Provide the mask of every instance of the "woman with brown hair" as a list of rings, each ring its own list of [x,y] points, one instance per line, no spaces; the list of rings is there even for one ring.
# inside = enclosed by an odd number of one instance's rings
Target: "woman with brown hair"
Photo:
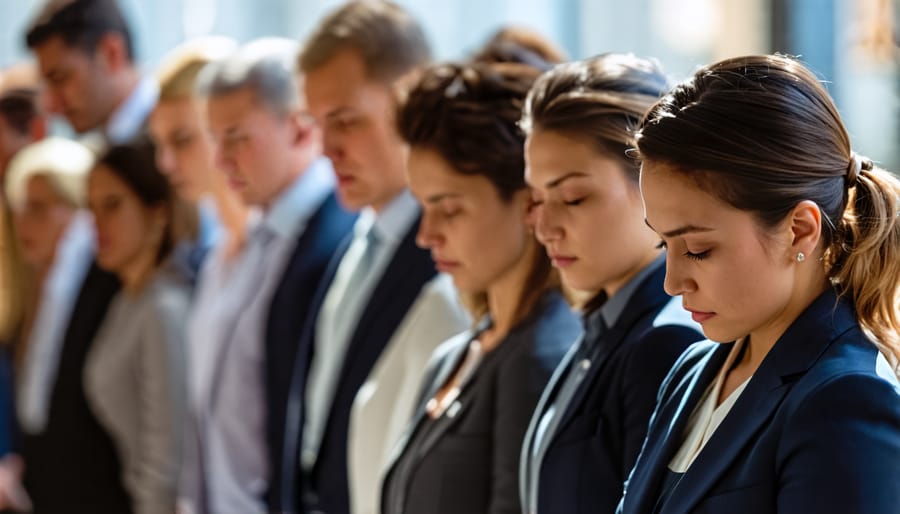
[[[818,79],[799,62],[784,56],[752,56],[729,59],[703,68],[650,109],[636,140],[643,163],[641,182],[648,222],[668,246],[666,290],[680,295],[710,341],[694,346],[680,358],[663,385],[644,447],[630,478],[619,511],[628,514],[708,512],[751,513],[900,513],[900,398],[896,373],[900,359],[900,321],[896,304],[900,287],[900,181],[853,151],[837,109]]]
[[[144,144],[113,146],[90,173],[88,184],[88,201],[97,228],[97,262],[104,269],[114,274],[122,284],[87,354],[84,370],[84,388],[87,402],[112,440],[121,468],[119,477],[128,501],[121,512],[158,513],[174,511],[180,456],[185,389],[183,332],[189,303],[190,286],[171,264],[172,251],[177,242],[180,209],[167,180],[154,165],[152,147]]]
[[[520,478],[524,513],[613,513],[620,498],[622,486],[641,448],[660,383],[684,348],[703,338],[688,314],[680,308],[681,299],[668,297],[663,289],[665,257],[658,246],[658,237],[645,225],[638,183],[639,164],[626,153],[633,145],[634,130],[645,111],[667,91],[668,81],[656,63],[630,55],[608,54],[559,66],[543,75],[530,91],[522,122],[527,131],[527,179],[532,188],[536,234],[560,272],[565,285],[590,297],[582,310],[586,334],[563,361],[548,386],[534,416],[523,449]]]
[[[531,413],[554,367],[579,333],[578,323],[558,289],[553,270],[526,223],[530,200],[524,180],[523,134],[517,124],[528,88],[539,73],[533,68],[516,64],[439,65],[424,72],[411,89],[397,116],[400,135],[410,144],[409,179],[411,190],[424,208],[418,236],[418,245],[430,249],[438,269],[451,275],[458,289],[468,297],[476,326],[445,343],[437,350],[423,382],[422,400],[386,474],[382,497],[382,513],[519,513],[517,474],[521,444]]]

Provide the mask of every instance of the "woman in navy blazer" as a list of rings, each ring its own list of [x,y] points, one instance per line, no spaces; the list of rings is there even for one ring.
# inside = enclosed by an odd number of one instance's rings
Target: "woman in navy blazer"
[[[383,514],[516,514],[520,511],[517,475],[521,443],[532,412],[551,373],[581,330],[577,320],[557,287],[551,265],[526,224],[530,198],[524,179],[523,134],[517,124],[527,91],[540,72],[520,64],[441,65],[425,71],[413,87],[398,115],[399,132],[411,146],[409,161],[410,188],[424,208],[417,243],[430,249],[439,268],[449,273],[479,322],[473,329],[446,342],[435,353],[424,380],[421,401],[386,474],[381,502]]]
[[[703,68],[650,109],[636,140],[643,163],[641,182],[648,222],[668,246],[666,290],[680,295],[710,341],[686,351],[664,383],[644,447],[627,484],[619,511],[626,514],[743,513],[900,513],[900,399],[897,388],[900,327],[896,302],[900,280],[900,181],[853,151],[836,107],[814,75],[795,60],[781,56],[751,56],[726,60]]]
[[[584,309],[585,335],[558,367],[535,412],[522,451],[520,477],[523,513],[613,513],[621,495],[622,485],[638,456],[659,386],[680,353],[703,336],[677,300],[663,291],[664,261],[657,236],[645,225],[638,184],[639,164],[626,154],[642,114],[667,91],[667,79],[655,63],[629,55],[608,54],[559,66],[543,75],[532,88],[522,121],[527,131],[527,180],[532,187],[537,234],[568,287],[596,294]]]

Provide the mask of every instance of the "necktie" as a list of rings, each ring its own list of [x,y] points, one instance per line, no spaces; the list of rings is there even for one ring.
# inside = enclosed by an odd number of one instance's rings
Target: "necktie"
[[[324,332],[317,336],[305,393],[306,411],[301,462],[305,469],[311,469],[316,460],[323,433],[346,354],[359,314],[366,301],[357,294],[365,280],[369,279],[372,272],[379,241],[373,226],[357,230],[354,239],[340,264],[332,290],[327,294],[323,308],[327,321],[320,327]]]

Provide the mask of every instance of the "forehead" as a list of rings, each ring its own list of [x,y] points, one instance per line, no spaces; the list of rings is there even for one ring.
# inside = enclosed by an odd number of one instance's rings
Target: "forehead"
[[[50,73],[56,67],[68,63],[88,60],[90,56],[84,51],[78,47],[67,45],[61,36],[53,36],[35,47],[34,51],[37,57],[38,63],[42,74]]]
[[[445,159],[436,151],[424,148],[412,148],[409,153],[408,172],[410,187],[414,194],[424,200],[433,195],[439,194],[452,193],[459,196],[472,195],[479,195],[487,189],[492,188],[490,181],[484,176],[460,173]]]
[[[177,123],[190,122],[200,122],[198,114],[199,108],[196,101],[188,98],[160,101],[156,106],[152,112],[149,120],[150,128],[166,126]]]
[[[273,116],[263,104],[258,100],[254,91],[249,88],[242,88],[234,91],[210,97],[206,103],[206,108],[211,125],[219,125],[250,121],[252,119]]]
[[[703,189],[690,177],[667,164],[644,161],[640,177],[640,186],[644,204],[646,219],[659,234],[687,225],[705,226],[718,225],[725,225],[737,222],[743,222],[751,218],[750,214],[735,209]]]
[[[579,137],[552,130],[536,130],[526,139],[526,166],[525,177],[530,186],[538,189],[553,188],[561,178],[570,176],[578,178],[578,183],[587,183],[610,184],[626,181],[625,173],[619,161],[597,150],[587,137]],[[568,179],[561,183],[570,183]]]
[[[91,171],[88,177],[89,191],[96,193],[104,193],[115,192],[119,190],[127,191],[128,187],[123,180],[119,178],[113,170],[103,163],[98,163]]]
[[[364,62],[360,52],[351,48],[341,50],[316,69],[306,73],[304,80],[305,97],[310,111],[315,117],[326,116],[335,110],[345,107],[359,106],[373,100],[373,97],[379,95],[387,96],[391,93],[389,86],[367,76]]]

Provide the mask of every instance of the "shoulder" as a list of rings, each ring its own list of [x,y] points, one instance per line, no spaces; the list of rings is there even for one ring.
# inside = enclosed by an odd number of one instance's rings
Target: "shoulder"
[[[424,315],[437,314],[444,316],[451,316],[455,319],[468,320],[468,316],[463,308],[451,278],[443,274],[438,274],[426,283],[422,287],[411,311]]]
[[[173,325],[177,328],[183,325],[188,315],[190,306],[191,288],[188,282],[179,276],[168,273],[159,273],[148,285],[144,293],[143,312],[150,323],[156,323],[170,330]]]
[[[811,369],[798,382],[794,388],[792,403],[794,407],[793,418],[795,423],[814,425],[824,421],[861,415],[865,417],[880,416],[893,422],[895,427],[900,427],[900,381],[884,356],[858,329],[853,331],[833,343]]]
[[[583,331],[583,325],[578,315],[574,312],[561,294],[557,292],[549,292],[543,297],[525,322],[521,324],[521,329],[517,330],[508,337],[516,343],[516,353],[538,360],[553,360],[558,361],[571,345],[576,341]]]
[[[674,362],[660,385],[658,397],[658,402],[662,401],[669,396],[672,389],[684,380],[701,372],[714,352],[721,347],[722,343],[718,343],[707,340],[703,340],[692,344],[687,347]]]
[[[471,340],[471,331],[467,330],[450,338],[439,345],[432,353],[426,368],[425,376],[431,379],[435,375],[446,365],[447,365],[462,352],[463,352]]]
[[[668,370],[685,351],[692,344],[705,339],[700,328],[691,318],[689,313],[682,308],[680,298],[674,297],[661,307],[643,318],[627,337],[631,340],[627,345],[625,359],[634,365],[642,367],[655,365],[664,367]]]

